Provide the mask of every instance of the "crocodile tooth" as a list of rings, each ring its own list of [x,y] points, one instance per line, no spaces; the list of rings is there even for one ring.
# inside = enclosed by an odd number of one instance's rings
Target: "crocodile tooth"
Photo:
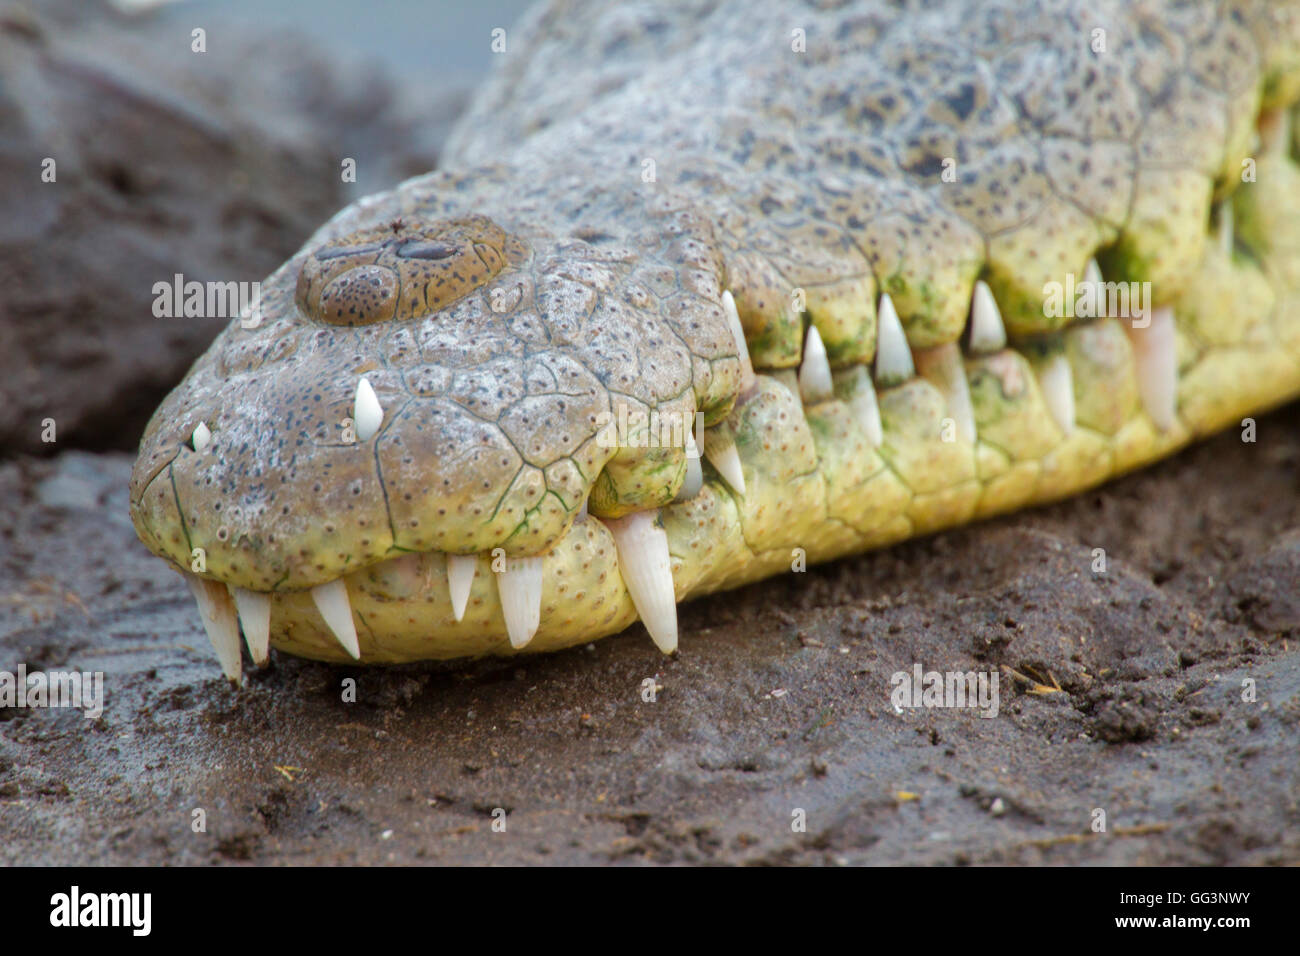
[[[913,377],[915,373],[913,358],[898,316],[889,295],[885,293],[881,296],[878,313],[877,352],[875,360],[876,380],[882,387],[890,387]]]
[[[211,433],[206,423],[200,422],[193,431],[191,438],[191,445],[196,452],[202,452],[210,442],[211,438]]]
[[[366,378],[362,377],[358,380],[353,409],[353,416],[357,441],[366,441],[378,431],[384,415],[382,407],[372,387]]]
[[[446,559],[449,590],[455,619],[458,622],[462,620],[470,594],[478,562],[477,555],[448,554]]]
[[[1177,363],[1174,318],[1172,308],[1167,306],[1152,311],[1149,327],[1133,328],[1129,322],[1124,325],[1134,352],[1140,397],[1145,410],[1159,430],[1164,431],[1171,427],[1175,418],[1177,382]]]
[[[947,400],[948,409],[960,433],[965,440],[973,443],[976,438],[973,408],[961,353],[957,343],[953,342],[938,347],[918,351],[915,356],[917,368],[920,374],[937,387]]]
[[[729,432],[714,428],[705,433],[705,441],[704,456],[713,466],[732,489],[741,496],[745,496],[745,483],[739,454],[733,438]]]
[[[360,652],[351,605],[343,579],[339,578],[311,589],[311,596],[324,621],[339,642],[352,658],[360,660]]]
[[[702,467],[700,463],[700,455],[692,432],[688,431],[685,436],[686,474],[674,501],[679,502],[687,501],[696,497],[702,488],[703,480]]]
[[[1068,359],[1062,353],[1051,357],[1040,370],[1039,381],[1045,403],[1053,418],[1067,436],[1072,433],[1075,423],[1075,411],[1072,372]]]
[[[849,401],[850,410],[866,433],[871,448],[879,448],[883,442],[883,427],[876,393],[869,374],[864,370],[860,382]]]
[[[803,357],[798,376],[799,389],[802,400],[809,405],[828,400],[832,397],[833,391],[831,371],[823,341],[815,325],[810,324],[804,346]]]
[[[249,651],[255,664],[260,667],[267,663],[269,656],[269,637],[270,599],[269,595],[242,588],[231,586],[230,591],[238,610],[239,619]]]
[[[747,394],[755,384],[756,380],[750,355],[744,335],[743,327],[739,318],[737,309],[731,292],[727,289],[722,296],[722,302],[733,337],[735,341],[741,366],[740,394]]]
[[[973,353],[986,353],[999,351],[1006,346],[1006,334],[1004,324],[994,297],[987,283],[982,280],[976,280],[972,297],[969,347]]]
[[[604,523],[614,538],[622,577],[640,617],[656,646],[666,655],[676,651],[678,640],[677,608],[666,531],[655,524],[655,512],[642,511],[617,519],[605,519]]]
[[[190,573],[183,574],[199,608],[201,621],[214,649],[223,672],[232,683],[242,684],[242,668],[238,624],[235,607],[225,585],[202,578]]]
[[[1089,260],[1084,272],[1084,282],[1091,284],[1094,289],[1097,291],[1104,280],[1099,266],[1095,258]]]
[[[510,558],[505,570],[497,574],[497,583],[499,596],[510,642],[515,649],[522,648],[530,642],[539,627],[542,593],[542,557]]]

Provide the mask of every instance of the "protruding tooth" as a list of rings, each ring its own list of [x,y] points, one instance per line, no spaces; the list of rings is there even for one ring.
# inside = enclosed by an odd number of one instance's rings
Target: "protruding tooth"
[[[1104,280],[1099,266],[1095,258],[1089,260],[1088,264],[1085,268],[1084,281],[1090,284],[1094,290],[1097,290]],[[1098,290],[1097,294],[1101,294]]]
[[[478,562],[477,555],[447,554],[447,572],[449,589],[455,620],[459,623],[463,618],[469,597]]]
[[[526,646],[534,636],[539,626],[542,595],[542,557],[509,558],[506,569],[497,575],[498,591],[510,643],[516,649]]]
[[[360,659],[360,651],[349,597],[343,579],[339,578],[312,588],[311,595],[317,608],[328,627],[349,655],[355,659]]]
[[[235,607],[226,585],[205,579],[186,572],[184,577],[198,605],[203,626],[215,651],[222,670],[228,679],[235,684],[242,684],[242,671],[238,624]]]
[[[800,394],[804,402],[810,405],[830,399],[833,394],[832,375],[823,341],[815,325],[810,324],[804,346],[803,355],[798,377]]]
[[[1232,200],[1228,198],[1218,206],[1217,217],[1218,221],[1217,238],[1221,250],[1225,256],[1231,258],[1235,247],[1234,230],[1235,226]]]
[[[357,441],[366,441],[378,431],[383,419],[384,412],[372,387],[366,378],[361,377],[358,382],[353,409],[353,419]]]
[[[855,383],[848,403],[850,410],[864,430],[872,448],[879,448],[883,442],[883,427],[876,393],[870,377],[865,368],[859,368],[860,375],[855,376]]]
[[[1140,397],[1147,414],[1162,432],[1171,427],[1175,419],[1177,383],[1177,363],[1174,318],[1172,308],[1166,306],[1153,311],[1149,325],[1144,328],[1133,328],[1129,322],[1124,325],[1134,352]]]
[[[949,411],[963,439],[973,444],[976,438],[973,408],[961,353],[957,343],[953,342],[935,348],[918,351],[915,356],[918,372],[940,390],[947,400]]]
[[[192,446],[196,452],[202,452],[210,442],[211,438],[211,433],[206,423],[200,422],[195,428],[191,437],[191,442]]]
[[[700,461],[700,454],[692,431],[686,431],[684,446],[686,457],[686,475],[674,500],[676,502],[688,501],[696,497],[702,488],[703,480],[702,467]]]
[[[1050,357],[1039,372],[1039,381],[1046,406],[1054,419],[1067,437],[1074,430],[1075,416],[1074,392],[1071,366],[1065,354],[1057,354]]]
[[[747,393],[755,384],[756,380],[751,359],[745,338],[743,329],[731,291],[727,290],[722,294],[722,302],[736,345],[741,366],[740,394]]]
[[[984,280],[976,280],[972,297],[970,327],[970,348],[972,352],[979,353],[997,352],[1006,346],[1006,332],[1000,312],[990,288]]]
[[[890,387],[913,377],[915,373],[913,358],[898,316],[889,294],[881,295],[878,312],[877,352],[875,360],[876,380],[882,387]]]
[[[231,586],[230,592],[235,601],[246,642],[254,663],[261,668],[267,663],[269,656],[269,642],[270,598],[267,594]]]
[[[704,454],[707,459],[737,494],[745,496],[745,483],[739,454],[732,434],[720,427],[716,427],[706,432]]]
[[[677,608],[666,531],[655,524],[655,512],[639,512],[617,519],[604,521],[615,540],[621,574],[637,611],[656,646],[666,655],[676,651],[678,640]]]

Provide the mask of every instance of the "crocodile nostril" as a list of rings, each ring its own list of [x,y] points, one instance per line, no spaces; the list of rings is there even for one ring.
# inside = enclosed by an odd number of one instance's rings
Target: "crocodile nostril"
[[[511,263],[522,263],[528,252],[525,244],[482,216],[472,216],[409,227],[399,222],[386,227],[361,231],[334,239],[304,259],[299,272],[294,300],[305,316],[332,325],[356,326],[391,320],[406,320],[433,314],[488,283]]]
[[[458,251],[455,245],[439,242],[424,242],[417,240],[409,240],[396,247],[395,254],[404,259],[439,260],[451,257]]]
[[[317,250],[314,254],[316,259],[322,261],[351,256],[359,256],[379,252],[384,246],[379,243],[368,243],[368,244],[348,246],[328,246]]]

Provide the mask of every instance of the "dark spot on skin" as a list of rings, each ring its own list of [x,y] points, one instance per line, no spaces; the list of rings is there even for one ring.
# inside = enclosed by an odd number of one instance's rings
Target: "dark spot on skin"
[[[959,91],[944,98],[958,120],[963,122],[968,118],[974,107],[976,96],[976,89],[972,83],[964,83]]]

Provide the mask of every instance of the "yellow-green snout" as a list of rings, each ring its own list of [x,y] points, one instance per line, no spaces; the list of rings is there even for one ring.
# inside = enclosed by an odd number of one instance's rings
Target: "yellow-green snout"
[[[1087,136],[1044,135],[1041,168],[1023,162],[1019,126],[948,179],[927,180],[930,155],[902,132],[892,157],[858,157],[865,112],[793,135],[775,77],[785,70],[747,57],[755,98],[729,107],[756,118],[753,141],[723,118],[706,151],[677,157],[693,176],[623,185],[621,141],[593,141],[576,153],[544,134],[495,166],[433,174],[343,211],[264,285],[260,323],[230,326],[153,418],[132,481],[132,515],[143,542],[186,574],[227,675],[239,679],[241,635],[260,664],[268,646],[313,659],[375,663],[549,651],[617,633],[640,619],[661,650],[677,649],[677,602],[1084,490],[1300,394],[1300,169],[1293,160],[1289,105],[1300,96],[1300,60],[1270,48],[1224,99],[1228,111],[1140,115],[1143,71],[1111,78],[1128,100],[1091,102]],[[968,94],[932,96],[936,131],[998,119],[997,102],[976,86]],[[814,93],[847,75],[830,68],[851,60],[867,76],[880,65],[849,43],[823,74],[794,74]],[[879,79],[862,87],[886,131],[907,126]],[[1137,147],[1105,134],[1123,124],[1153,135]],[[675,119],[652,110],[638,115],[669,138]],[[919,151],[905,176],[884,167],[903,160],[903,141]],[[520,186],[557,177],[549,201]],[[1170,100],[1190,109],[1200,95],[1178,87]],[[1237,40],[1204,40],[1208,56]],[[909,83],[943,82],[908,69]]]
[[[940,386],[921,375],[876,392],[883,439],[877,447],[855,408],[852,376],[838,371],[832,398],[801,403],[797,387],[762,372],[722,425],[732,433],[743,472],[743,496],[705,463],[703,488],[694,498],[658,509],[669,547],[675,598],[680,601],[987,516],[1066,496],[1168,454],[1194,438],[1231,425],[1300,393],[1300,171],[1284,156],[1263,163],[1255,189],[1237,196],[1237,229],[1251,253],[1228,254],[1218,242],[1205,242],[1202,264],[1173,309],[1177,362],[1176,419],[1161,431],[1142,404],[1137,363],[1125,319],[1103,318],[1074,322],[1050,348],[967,354],[962,358],[977,438],[974,443],[952,426],[950,403]],[[356,618],[361,661],[376,663],[512,653],[496,582],[505,555],[478,554],[464,616],[458,622],[453,611],[445,553],[431,551],[389,558],[343,576]],[[550,651],[616,633],[636,622],[639,614],[623,579],[615,540],[599,516],[576,519],[542,559],[540,620],[526,652]],[[271,593],[270,642],[280,650],[321,660],[350,660],[307,591]],[[1045,402],[1042,374],[1057,357],[1069,363],[1075,427],[1067,434]]]

